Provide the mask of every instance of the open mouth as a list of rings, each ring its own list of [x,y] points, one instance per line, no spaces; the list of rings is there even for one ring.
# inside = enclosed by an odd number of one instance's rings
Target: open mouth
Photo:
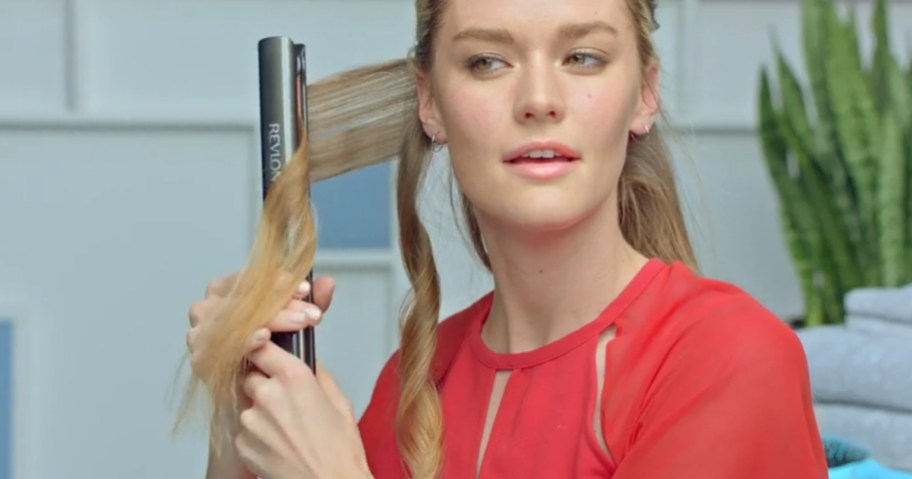
[[[512,164],[533,163],[564,162],[570,162],[580,160],[580,154],[568,146],[556,141],[537,141],[525,145],[508,154],[505,161]]]
[[[577,161],[579,159],[553,150],[535,150],[509,160],[508,163],[516,164],[529,163],[564,162]]]
[[[515,173],[522,177],[537,180],[553,180],[564,176],[573,171],[581,158],[579,154],[565,145],[555,142],[537,142],[516,150],[507,157],[505,164]]]

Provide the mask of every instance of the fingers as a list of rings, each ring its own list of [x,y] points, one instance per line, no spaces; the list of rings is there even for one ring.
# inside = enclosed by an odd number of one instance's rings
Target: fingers
[[[313,292],[313,303],[320,308],[324,312],[328,310],[330,306],[335,287],[335,282],[333,277],[319,277],[314,279]],[[296,299],[306,300],[311,291],[311,286],[308,281],[303,281],[295,295]]]
[[[214,280],[208,284],[205,293],[205,298],[220,297],[225,297],[234,285],[238,277],[238,273],[234,273]]]
[[[354,410],[352,402],[347,398],[338,384],[329,372],[323,368],[322,363],[317,361],[317,372],[316,376],[317,380],[332,404],[338,411],[349,419],[354,420]]]
[[[202,323],[218,314],[220,308],[224,306],[225,300],[218,297],[214,297],[194,302],[188,312],[189,320],[192,327],[198,326]]]
[[[188,349],[190,362],[194,373],[198,373],[198,363],[200,359],[202,346],[199,339],[200,333],[200,327],[197,326],[190,328],[186,336],[186,344]]]
[[[209,308],[207,301],[197,301],[192,304],[189,310],[188,315],[191,327],[195,327],[199,325],[201,321],[204,317]]]
[[[188,331],[186,338],[186,344],[189,350],[193,350],[196,343],[196,339],[199,333],[199,327],[191,327]]]
[[[245,356],[251,353],[257,349],[268,343],[271,337],[271,331],[266,328],[260,328],[256,330],[248,342],[247,347],[245,351]]]
[[[307,327],[313,327],[319,324],[330,304],[335,286],[334,280],[330,277],[321,277],[314,280],[313,303],[309,303],[306,299],[311,292],[311,286],[309,282],[305,281],[301,283],[293,298],[287,303],[285,307],[266,327],[275,332],[287,332],[298,331]]]
[[[199,339],[201,332],[201,327],[191,327],[186,336],[186,343],[190,354],[191,362],[195,368],[198,359],[200,355],[200,351],[204,345],[200,343]],[[268,328],[258,328],[251,336],[246,345],[244,353],[246,355],[254,351],[270,341],[271,333]]]
[[[274,378],[285,379],[296,376],[306,376],[310,374],[310,369],[301,361],[293,355],[287,352],[274,343],[267,341],[248,355],[248,360],[264,374],[269,377]]]
[[[257,402],[261,402],[265,391],[267,391],[266,387],[265,387],[269,380],[269,378],[255,369],[247,374],[243,383],[243,390],[246,396],[252,400]]]
[[[286,332],[297,331],[307,327],[315,326],[323,319],[323,312],[315,305],[300,300],[292,299],[286,306],[267,326],[270,330],[278,332]]]

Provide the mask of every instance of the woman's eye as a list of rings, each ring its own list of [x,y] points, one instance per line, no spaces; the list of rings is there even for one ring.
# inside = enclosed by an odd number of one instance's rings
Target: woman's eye
[[[595,68],[604,64],[606,60],[600,56],[588,53],[579,52],[571,54],[568,58],[568,62],[573,65],[580,66],[584,68]]]
[[[467,63],[469,68],[474,72],[481,73],[487,73],[496,70],[501,65],[505,65],[505,62],[497,58],[486,55],[482,55],[471,58]]]

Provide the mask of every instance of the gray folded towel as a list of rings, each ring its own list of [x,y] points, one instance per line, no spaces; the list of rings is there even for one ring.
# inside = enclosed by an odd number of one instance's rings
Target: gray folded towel
[[[859,288],[849,291],[844,298],[844,304],[847,315],[874,318],[880,318],[884,320],[903,323],[912,326],[912,284],[901,287],[893,288]]]
[[[873,335],[906,337],[909,342],[909,347],[912,348],[912,322],[906,323],[874,316],[864,316],[851,314],[846,317],[845,322],[848,329]]]
[[[839,326],[822,326],[798,331],[807,355],[814,398],[819,401],[863,405],[912,413],[912,342],[905,336],[877,336]]]
[[[912,414],[907,414],[873,409],[857,406],[822,403],[817,403],[814,409],[823,435],[832,435],[848,438],[870,450],[874,459],[889,467],[905,470],[912,470]]]

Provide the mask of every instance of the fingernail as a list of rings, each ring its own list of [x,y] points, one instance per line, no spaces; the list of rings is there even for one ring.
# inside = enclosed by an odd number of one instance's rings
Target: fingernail
[[[310,320],[315,322],[319,320],[322,316],[322,312],[319,308],[312,304],[308,304],[305,313]]]
[[[299,285],[297,292],[302,295],[307,295],[310,291],[310,286],[309,282],[305,281]]]
[[[265,340],[269,335],[269,330],[265,328],[259,328],[254,334],[254,340],[258,342],[261,341]]]
[[[289,320],[294,323],[303,323],[307,321],[308,317],[307,313],[300,311],[293,311],[289,316]]]

